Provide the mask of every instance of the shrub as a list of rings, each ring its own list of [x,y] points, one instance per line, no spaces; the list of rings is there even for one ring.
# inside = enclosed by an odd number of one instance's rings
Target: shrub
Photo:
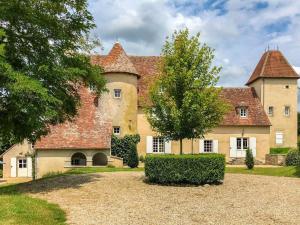
[[[139,160],[140,162],[144,163],[145,159],[143,155],[140,155]]]
[[[300,166],[300,151],[296,149],[293,149],[289,151],[286,158],[286,165],[289,166]]]
[[[137,148],[135,143],[130,143],[129,148],[129,152],[127,164],[130,168],[134,168],[138,167],[139,161],[138,157]]]
[[[127,164],[128,160],[128,157],[130,148],[130,144],[133,143],[136,145],[140,141],[140,137],[137,133],[136,135],[126,135],[122,138],[116,137],[118,136],[113,135],[111,141],[111,151],[112,155],[117,156],[123,158],[123,162]]]
[[[270,154],[287,154],[291,148],[287,147],[283,148],[270,148]]]
[[[221,154],[215,154],[210,154],[182,155],[147,155],[145,159],[145,174],[148,178],[150,182],[165,184],[177,183],[178,184],[182,183],[195,184],[217,183],[224,179],[225,167],[225,156]]]
[[[253,169],[254,165],[254,159],[253,154],[251,149],[247,149],[246,152],[246,154],[245,163],[248,169]]]

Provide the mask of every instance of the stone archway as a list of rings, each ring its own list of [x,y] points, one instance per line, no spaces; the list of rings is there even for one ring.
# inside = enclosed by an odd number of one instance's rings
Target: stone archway
[[[74,153],[71,158],[71,165],[74,166],[86,166],[86,162],[87,162],[86,156],[82,153],[80,152],[76,152],[78,153]]]
[[[108,161],[108,159],[106,155],[107,154],[105,154],[101,152],[98,153],[97,153],[93,156],[92,160],[93,166],[106,166]]]

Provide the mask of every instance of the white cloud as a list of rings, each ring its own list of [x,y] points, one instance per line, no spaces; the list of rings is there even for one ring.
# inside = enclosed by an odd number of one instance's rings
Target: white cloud
[[[258,0],[228,0],[224,7],[222,14],[220,9],[211,9],[219,5],[223,1],[215,1],[210,8],[203,7],[204,0],[141,0],[137,1],[129,0],[89,0],[89,6],[90,10],[94,16],[97,27],[96,31],[102,40],[105,54],[111,49],[112,45],[117,39],[121,42],[128,54],[147,55],[158,55],[165,40],[166,36],[170,35],[176,29],[188,27],[193,35],[201,31],[201,39],[217,50],[215,52],[216,58],[215,63],[223,67],[221,74],[220,84],[228,86],[242,86],[247,80],[265,49],[268,45],[273,48],[278,46],[292,65],[300,66],[300,60],[299,56],[300,48],[300,1],[290,0],[267,0],[266,6],[261,9],[255,9]]]

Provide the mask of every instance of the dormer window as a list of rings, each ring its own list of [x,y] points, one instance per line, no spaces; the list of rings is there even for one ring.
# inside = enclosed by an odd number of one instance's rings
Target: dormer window
[[[114,98],[121,98],[121,89],[114,89]]]
[[[241,118],[246,118],[248,113],[247,110],[247,108],[245,107],[240,107],[239,109],[239,113]]]

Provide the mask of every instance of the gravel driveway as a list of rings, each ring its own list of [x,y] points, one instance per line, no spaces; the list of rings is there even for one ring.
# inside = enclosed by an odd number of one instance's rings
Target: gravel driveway
[[[113,225],[130,224],[138,225],[145,224],[168,224],[172,225],[179,224],[261,224],[265,225],[270,224],[300,224],[300,179],[249,175],[227,174],[223,185],[213,186],[185,187],[178,187],[150,185],[143,182],[144,176],[142,172],[119,172],[117,173],[108,173],[81,175],[54,178],[42,181],[24,188],[33,196],[45,199],[51,202],[59,204],[67,213],[68,224],[76,224],[80,225],[95,224]]]

